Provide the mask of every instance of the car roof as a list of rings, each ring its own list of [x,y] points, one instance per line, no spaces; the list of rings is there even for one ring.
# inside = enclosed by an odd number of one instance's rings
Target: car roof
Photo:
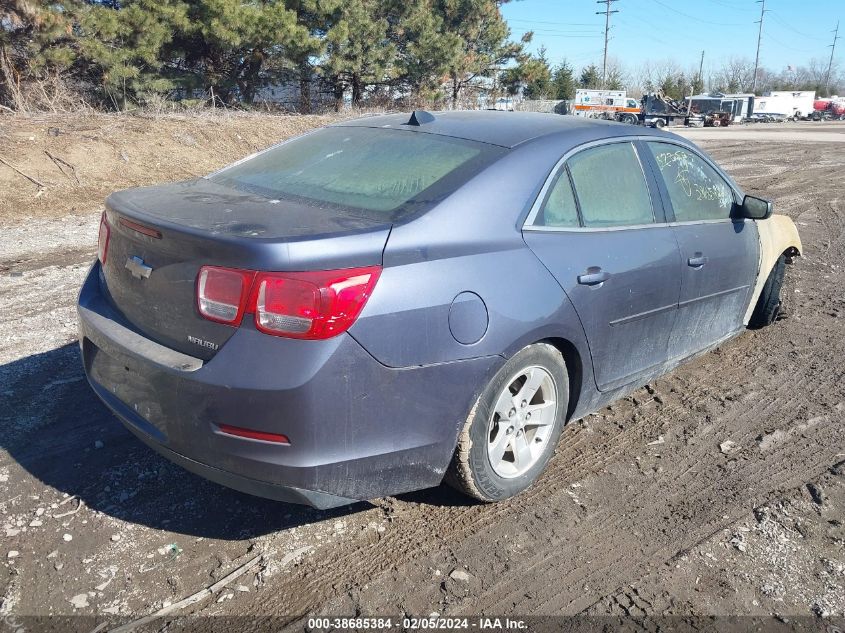
[[[419,125],[408,124],[412,114],[406,113],[371,116],[338,123],[335,126],[398,129],[435,134],[512,148],[525,142],[544,137],[572,134],[581,142],[622,136],[645,135],[665,136],[645,127],[581,117],[554,114],[489,110],[491,111],[469,111],[417,112]]]

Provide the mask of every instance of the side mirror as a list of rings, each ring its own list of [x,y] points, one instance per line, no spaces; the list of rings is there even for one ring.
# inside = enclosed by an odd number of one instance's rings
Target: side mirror
[[[773,212],[773,202],[750,195],[746,195],[741,206],[738,208],[738,216],[742,218],[758,220],[763,220],[769,218]]]

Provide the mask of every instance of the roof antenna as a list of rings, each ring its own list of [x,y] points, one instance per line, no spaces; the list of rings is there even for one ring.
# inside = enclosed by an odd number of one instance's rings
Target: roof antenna
[[[409,120],[405,125],[418,126],[435,121],[434,115],[429,112],[422,110],[413,111]]]

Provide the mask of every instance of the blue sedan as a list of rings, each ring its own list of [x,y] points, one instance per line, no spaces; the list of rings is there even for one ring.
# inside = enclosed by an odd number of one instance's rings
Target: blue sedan
[[[100,226],[98,255],[79,296],[80,346],[90,386],[132,433],[165,457],[206,478],[251,494],[324,508],[449,483],[481,501],[503,500],[529,487],[548,464],[566,422],[591,413],[749,327],[767,326],[777,318],[785,267],[802,250],[797,231],[788,217],[773,215],[771,202],[745,194],[710,158],[689,141],[663,131],[565,116],[500,112],[415,112],[343,122],[282,143],[200,179],[118,192],[109,196]]]

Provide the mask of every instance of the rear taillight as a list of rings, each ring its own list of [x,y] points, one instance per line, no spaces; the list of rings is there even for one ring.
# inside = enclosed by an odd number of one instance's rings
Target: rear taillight
[[[98,239],[98,259],[101,265],[105,265],[110,234],[110,230],[105,212],[103,212],[99,228]]]
[[[296,338],[313,339],[326,339],[346,331],[359,315],[371,293],[380,273],[380,267],[368,267],[342,270],[293,273],[259,273],[255,282],[255,298],[254,307],[256,328],[267,333]]]
[[[200,270],[197,286],[198,308],[205,318],[237,326],[245,313],[254,313],[256,329],[269,334],[300,339],[326,339],[345,332],[360,314],[380,275],[381,268],[377,266],[329,271],[270,273],[237,270],[206,266]]]
[[[197,303],[200,314],[211,320],[232,325],[240,324],[255,274],[251,271],[205,266],[200,269],[197,284]]]

